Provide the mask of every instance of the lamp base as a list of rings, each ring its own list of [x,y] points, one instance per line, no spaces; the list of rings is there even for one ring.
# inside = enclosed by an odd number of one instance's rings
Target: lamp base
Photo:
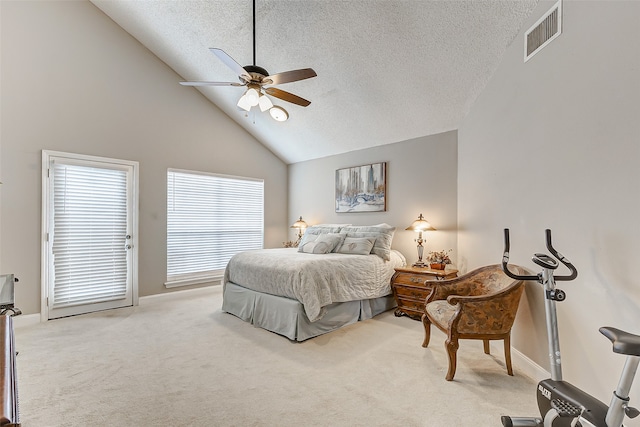
[[[412,267],[424,268],[428,267],[428,265],[421,261],[417,261],[416,263],[412,264]]]

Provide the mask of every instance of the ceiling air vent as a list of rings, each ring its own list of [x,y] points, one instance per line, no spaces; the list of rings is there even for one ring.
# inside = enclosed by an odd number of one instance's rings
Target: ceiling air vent
[[[541,18],[525,33],[524,60],[526,62],[554,39],[561,34],[562,27],[561,0],[560,0]]]

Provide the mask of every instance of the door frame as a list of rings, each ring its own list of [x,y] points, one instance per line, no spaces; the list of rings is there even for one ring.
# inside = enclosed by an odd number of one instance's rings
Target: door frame
[[[48,301],[50,284],[49,280],[51,272],[51,263],[48,236],[52,216],[51,193],[49,174],[50,161],[52,157],[59,157],[79,161],[108,163],[132,167],[131,200],[132,220],[131,231],[132,240],[131,257],[131,276],[132,306],[139,306],[138,291],[138,247],[139,195],[139,165],[138,161],[132,161],[47,150],[42,150],[42,202],[41,211],[42,215],[41,232],[41,300],[40,321],[45,322],[49,320],[49,306]]]

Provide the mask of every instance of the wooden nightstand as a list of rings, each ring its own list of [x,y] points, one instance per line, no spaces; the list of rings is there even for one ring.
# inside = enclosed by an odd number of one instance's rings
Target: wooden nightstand
[[[457,277],[457,270],[432,270],[428,268],[408,267],[395,268],[395,272],[391,279],[391,285],[397,305],[395,312],[396,317],[406,315],[416,320],[420,320],[424,312],[425,301],[433,286],[436,285],[438,280],[443,280]]]

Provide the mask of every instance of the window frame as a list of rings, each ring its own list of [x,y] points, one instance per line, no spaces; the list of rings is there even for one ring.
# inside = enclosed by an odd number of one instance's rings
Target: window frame
[[[175,178],[176,174],[189,177],[187,179],[196,180],[201,176],[204,182],[212,178],[214,185],[221,185],[240,182],[246,182],[250,187],[250,183],[259,183],[259,190],[253,196],[260,201],[258,205],[249,206],[245,204],[236,209],[246,215],[248,211],[258,211],[248,213],[255,219],[259,217],[259,232],[253,231],[253,235],[259,236],[258,240],[249,240],[250,244],[235,251],[236,253],[251,249],[262,249],[264,245],[264,179],[174,168],[167,168],[166,194],[167,201],[166,224],[166,278],[165,287],[169,288],[214,282],[222,280],[228,259],[224,262],[224,266],[219,265],[214,269],[203,271],[194,271],[181,274],[171,274],[171,270],[175,270],[174,265],[171,265],[170,256],[177,256],[171,253],[172,245],[171,228],[175,227],[176,223],[171,223],[170,215],[178,197],[175,193],[175,182],[170,181]],[[235,194],[225,194],[222,201],[216,200],[213,204],[219,209],[226,199],[227,203],[230,197],[239,196]],[[226,235],[234,235],[237,231],[227,230]],[[220,225],[212,223],[205,225],[214,227]],[[216,252],[216,257],[221,257],[222,252]],[[209,187],[204,193],[213,191]],[[199,216],[198,220],[203,221],[203,217]],[[193,189],[189,190],[193,197]],[[199,207],[205,206],[203,201]]]

